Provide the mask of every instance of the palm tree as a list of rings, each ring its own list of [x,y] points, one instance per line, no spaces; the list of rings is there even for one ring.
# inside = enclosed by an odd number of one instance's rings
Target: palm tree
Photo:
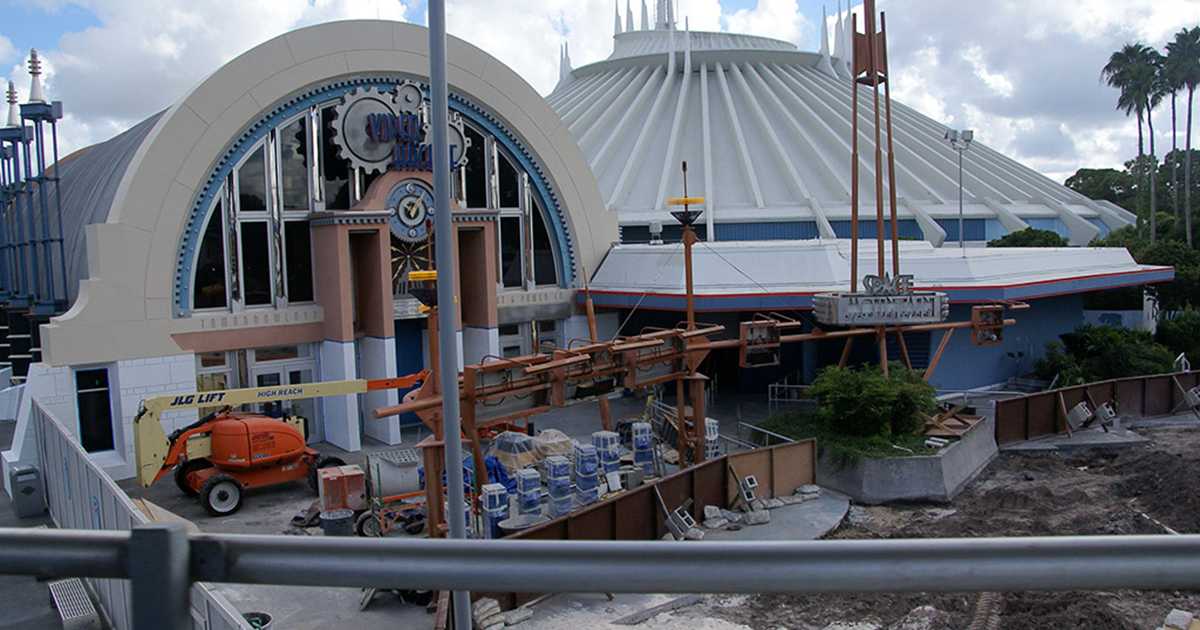
[[[1176,224],[1179,225],[1181,217],[1179,190],[1178,154],[1177,103],[1178,92],[1184,88],[1182,55],[1168,43],[1159,77],[1161,89],[1165,94],[1169,94],[1171,99],[1172,156],[1171,169],[1172,198]]]
[[[1191,142],[1193,99],[1197,87],[1200,83],[1200,27],[1183,28],[1176,34],[1174,40],[1167,45],[1169,58],[1174,57],[1174,71],[1178,73],[1179,79],[1188,91],[1185,139],[1184,178],[1184,214],[1186,230],[1186,241],[1189,246],[1193,245],[1191,190]]]
[[[1154,50],[1140,43],[1126,45],[1120,50],[1113,53],[1101,73],[1102,78],[1111,86],[1120,90],[1116,108],[1127,115],[1136,114],[1138,134],[1138,167],[1143,168],[1144,149],[1143,120],[1147,120],[1151,105],[1159,54]],[[1156,238],[1157,223],[1155,213],[1156,207],[1153,188],[1151,192],[1150,237],[1152,243]],[[1151,120],[1150,131],[1153,155],[1153,132]],[[1154,187],[1154,177],[1149,184]]]

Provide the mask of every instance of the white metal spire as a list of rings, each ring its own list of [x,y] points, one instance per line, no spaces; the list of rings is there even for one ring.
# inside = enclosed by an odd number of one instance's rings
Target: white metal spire
[[[8,113],[6,127],[20,127],[20,121],[17,92],[13,81],[9,81],[6,93],[6,98],[8,105]]]
[[[46,103],[41,77],[41,69],[42,63],[35,48],[31,50],[28,65],[31,78],[31,84],[28,103]]]
[[[853,68],[855,33],[857,29],[855,23],[853,10],[848,0],[846,14],[844,24],[844,48],[845,54],[843,59],[845,71],[847,77],[853,77],[854,73]]]
[[[675,2],[672,0],[667,0],[667,25],[670,30],[675,30],[676,22]]]
[[[841,5],[841,0],[838,0],[836,17],[833,29],[833,48],[831,57],[833,61],[832,65],[838,76],[846,76],[844,72],[844,66],[842,62],[846,57],[846,50],[845,31],[843,23],[843,15]]]
[[[669,28],[668,23],[668,12],[669,0],[657,0],[655,16],[656,22],[656,29],[665,30]]]
[[[822,18],[818,32],[820,40],[820,58],[817,65],[818,69],[832,77],[837,78],[838,76],[834,70],[830,56],[829,36],[828,21],[824,4],[822,7]]]
[[[571,73],[572,69],[569,54],[569,42],[564,42],[561,47],[560,54],[560,68],[558,86],[561,86],[571,81],[572,77]]]
[[[631,32],[635,30],[634,17],[631,7],[630,0],[627,0],[626,7],[626,25],[625,32]]]
[[[646,0],[641,0],[641,30],[651,30],[651,24],[650,22],[648,8]]]
[[[622,23],[618,0],[614,0],[614,36],[622,33]]]

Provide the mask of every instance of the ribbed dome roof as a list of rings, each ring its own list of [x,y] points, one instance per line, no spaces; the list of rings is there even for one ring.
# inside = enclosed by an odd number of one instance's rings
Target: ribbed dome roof
[[[834,223],[850,219],[850,75],[838,57],[848,37],[835,37],[834,54],[801,52],[787,42],[745,35],[674,30],[661,25],[655,29],[617,33],[611,58],[575,69],[563,68],[562,81],[547,99],[568,126],[589,161],[607,205],[618,212],[621,225],[643,225],[653,221],[670,222],[664,199],[682,192],[680,161],[689,162],[689,194],[707,197],[707,213],[716,223],[813,222],[816,237],[835,237]],[[1072,244],[1083,245],[1099,234],[1134,223],[1134,215],[1112,204],[1090,200],[976,141],[965,155],[964,184],[967,219],[991,219],[988,237],[1034,225],[1069,235]],[[947,237],[938,220],[958,219],[958,155],[942,140],[947,127],[893,100],[893,119],[899,215],[916,222],[925,238],[939,244]],[[874,216],[874,157],[871,92],[864,86],[860,94],[860,198],[863,218]]]

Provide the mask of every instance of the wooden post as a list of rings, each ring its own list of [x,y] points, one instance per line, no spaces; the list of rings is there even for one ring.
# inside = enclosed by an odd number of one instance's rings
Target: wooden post
[[[586,268],[584,274],[585,310],[590,339],[594,343],[599,343],[598,328],[594,307],[587,276]],[[603,430],[608,431],[612,431],[612,426],[610,402],[606,396],[601,395],[598,400],[601,422]]]
[[[905,365],[910,372],[913,368],[903,331],[897,330],[896,334],[901,355]]]
[[[678,464],[681,469],[685,467],[685,463],[686,449],[689,439],[688,431],[686,423],[685,402],[685,392],[684,383],[682,378],[675,379],[676,389],[677,450],[678,454]]]
[[[427,330],[429,342],[430,372],[433,383],[433,391],[440,395],[441,391],[440,373],[438,313],[436,306],[430,308],[427,314]],[[438,439],[442,439],[439,434]]]
[[[949,328],[944,333],[936,351],[925,371],[923,379],[928,382],[933,374],[944,352],[955,329]]]
[[[850,293],[857,292],[858,272],[859,169],[858,134],[858,102],[857,75],[859,65],[857,47],[854,42],[857,35],[857,16],[852,13],[850,17],[852,24],[852,31],[850,44],[852,52],[852,75],[850,83],[852,94],[852,126],[851,171],[852,175],[851,194],[851,264]]]
[[[841,368],[845,367],[849,359],[854,339],[854,337],[847,337],[838,366]]]
[[[882,373],[885,378],[889,376],[888,353],[886,339],[886,328],[881,326],[877,330],[877,337],[879,345],[880,362]]]
[[[706,417],[705,394],[705,384],[708,378],[698,373],[694,373],[688,377],[690,391],[689,395],[692,412],[693,431],[692,436],[693,446],[693,463],[699,463],[705,460]]]
[[[425,472],[427,533],[432,538],[443,538],[445,534],[442,530],[442,525],[445,521],[443,506],[442,480],[444,461],[444,442],[436,437],[429,437],[417,445],[422,451]]]

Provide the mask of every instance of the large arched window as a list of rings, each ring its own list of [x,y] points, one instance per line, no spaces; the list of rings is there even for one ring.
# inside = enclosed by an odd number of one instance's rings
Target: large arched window
[[[280,306],[313,301],[315,296],[311,244],[308,216],[312,210],[312,169],[310,116],[302,115],[280,125],[247,151],[215,196],[197,252],[192,301],[196,309],[234,309]]]
[[[206,191],[197,201],[181,253],[182,282],[176,287],[177,312],[282,307],[315,299],[312,243],[307,222],[312,211],[347,211],[359,201],[379,173],[367,173],[342,157],[335,139],[339,103],[346,94],[369,86],[386,93],[393,84],[383,79],[356,79],[318,88],[248,130],[210,178]],[[523,291],[559,285],[570,272],[569,249],[550,185],[536,167],[535,158],[497,121],[454,94],[450,105],[462,118],[470,141],[467,164],[452,174],[452,189],[460,208],[486,211],[497,223],[498,291]],[[409,244],[393,239],[393,273],[397,295],[404,293],[404,270],[432,268],[432,244]]]

